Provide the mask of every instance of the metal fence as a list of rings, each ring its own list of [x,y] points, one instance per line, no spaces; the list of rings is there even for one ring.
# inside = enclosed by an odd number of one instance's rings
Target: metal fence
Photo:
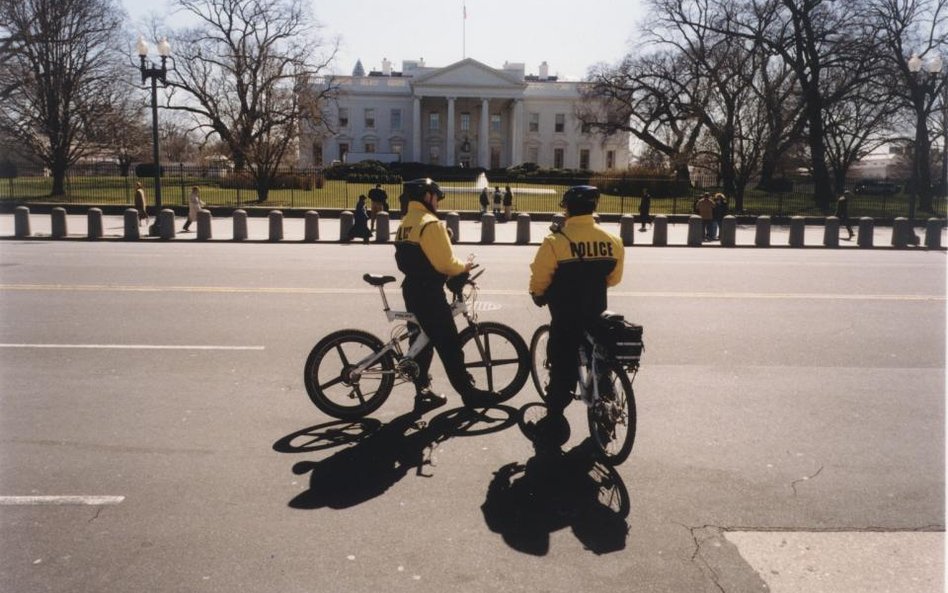
[[[281,170],[269,192],[266,201],[260,202],[248,178],[236,176],[232,171],[221,167],[174,164],[163,166],[162,185],[162,206],[186,205],[191,186],[198,186],[202,199],[210,206],[243,207],[345,209],[354,207],[359,196],[367,193],[375,185],[369,181],[326,179],[321,169],[288,167]],[[74,167],[67,173],[64,196],[51,196],[52,179],[42,171],[22,171],[14,178],[0,179],[0,202],[19,202],[104,205],[132,205],[136,181],[142,181],[150,206],[154,200],[154,177],[136,178],[133,166],[125,176],[115,163],[94,163]],[[489,211],[493,209],[494,189],[499,188],[503,192],[508,185],[514,197],[513,209],[520,212],[547,213],[559,211],[559,199],[568,186],[584,180],[573,177],[555,178],[504,179],[498,176],[489,180],[485,178],[456,181],[438,181],[447,194],[441,210],[480,211],[479,195],[486,184],[489,189]],[[815,203],[812,186],[797,182],[792,191],[770,192],[750,189],[745,193],[743,214],[754,215],[789,216],[799,215],[820,216],[825,214]],[[850,199],[849,212],[851,217],[869,216],[875,218],[890,219],[909,214],[911,194],[900,193],[892,195],[855,195]],[[672,195],[652,197],[651,214],[687,215],[692,213],[695,201],[704,191],[717,192],[720,188],[691,186]],[[642,195],[635,191],[636,195],[603,194],[598,210],[605,214],[638,213]],[[383,187],[389,196],[391,208],[398,208],[399,183],[384,183]],[[934,215],[942,217],[946,216],[946,200],[942,195],[933,201]],[[656,186],[669,181],[643,179],[635,183],[636,187]],[[918,218],[932,214],[919,212]],[[730,208],[734,209],[734,200],[730,198]]]

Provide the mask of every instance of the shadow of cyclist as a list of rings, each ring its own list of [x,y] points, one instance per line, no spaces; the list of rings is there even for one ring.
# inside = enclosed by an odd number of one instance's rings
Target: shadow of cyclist
[[[515,424],[517,411],[504,405],[475,411],[464,407],[446,411],[425,423],[420,411],[414,410],[383,424],[373,418],[355,422],[335,422],[298,431],[280,439],[274,445],[275,450],[288,453],[316,451],[336,446],[346,446],[320,461],[302,461],[294,465],[293,472],[299,475],[310,473],[310,488],[289,501],[289,507],[300,509],[334,508],[339,509],[352,507],[383,494],[412,470],[419,476],[432,477],[424,469],[432,467],[431,454],[441,442],[453,437],[486,434],[503,430]]]
[[[568,526],[586,548],[599,555],[624,549],[628,531],[626,519],[631,508],[627,489],[615,469],[596,460],[592,442],[588,439],[559,458],[552,459],[536,456],[524,463],[511,463],[497,470],[489,487],[482,510],[487,526],[493,531],[500,534],[509,546],[520,552],[541,556],[548,553],[551,533]]]

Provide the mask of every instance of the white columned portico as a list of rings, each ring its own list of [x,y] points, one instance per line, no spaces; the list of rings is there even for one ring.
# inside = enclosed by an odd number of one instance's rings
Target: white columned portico
[[[513,105],[511,121],[511,149],[509,166],[515,166],[520,165],[523,161],[523,117],[524,103],[522,99],[515,99]]]
[[[489,155],[489,119],[490,115],[489,110],[489,99],[483,98],[481,102],[481,115],[479,125],[478,150],[478,167],[490,168]]]
[[[447,97],[447,114],[446,137],[446,150],[445,165],[450,166],[457,166],[455,154],[455,97]]]
[[[421,97],[416,95],[413,99],[412,136],[412,159],[416,162],[423,162],[421,152]]]

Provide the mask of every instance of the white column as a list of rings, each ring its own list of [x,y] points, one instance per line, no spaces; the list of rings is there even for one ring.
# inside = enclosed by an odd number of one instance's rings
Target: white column
[[[484,98],[482,101],[480,123],[479,127],[478,148],[478,166],[486,168],[490,168],[489,135],[489,99]]]
[[[511,149],[509,166],[517,166],[523,162],[523,143],[524,139],[523,128],[523,117],[524,103],[522,99],[515,99],[513,104],[511,122]]]
[[[409,160],[416,162],[423,162],[421,155],[421,97],[415,96],[413,100],[412,137],[412,154]]]
[[[448,97],[446,136],[446,153],[444,165],[453,166],[457,165],[455,154],[455,97]]]

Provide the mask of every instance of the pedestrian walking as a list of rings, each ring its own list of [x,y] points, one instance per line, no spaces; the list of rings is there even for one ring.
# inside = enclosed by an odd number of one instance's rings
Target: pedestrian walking
[[[851,195],[849,191],[844,191],[837,201],[835,215],[839,220],[840,227],[845,227],[848,232],[848,238],[845,240],[852,240],[854,234],[850,223],[848,205],[848,197]]]
[[[197,221],[198,213],[206,204],[201,200],[198,187],[193,185],[188,201],[189,210],[188,211],[187,219],[182,229],[182,232],[189,232],[189,228],[192,223]]]
[[[651,197],[647,189],[643,189],[642,198],[639,206],[640,224],[641,222],[640,232],[646,231],[646,225],[651,224],[650,217]]]
[[[134,198],[134,206],[137,211],[138,215],[139,226],[141,226],[142,222],[147,226],[149,223],[149,217],[147,213],[146,200],[142,183],[140,182],[136,182],[136,190]]]
[[[368,243],[372,233],[368,225],[369,219],[369,214],[366,205],[366,195],[360,195],[357,202],[354,213],[353,224],[349,231],[347,240],[351,241],[355,238],[359,237],[363,239],[363,243]]]

